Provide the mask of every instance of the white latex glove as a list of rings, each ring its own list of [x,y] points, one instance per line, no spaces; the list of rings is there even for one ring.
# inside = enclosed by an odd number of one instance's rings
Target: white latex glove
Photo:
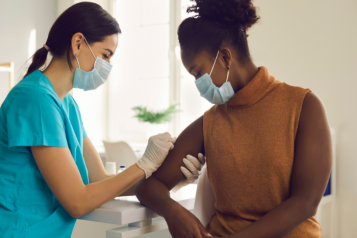
[[[142,158],[135,163],[140,167],[140,168],[144,170],[146,175],[146,179],[150,177],[152,174],[154,172],[159,168],[165,159],[169,152],[169,150],[173,149],[176,138],[172,138],[170,134],[167,132],[165,133],[161,133],[157,135],[150,137],[146,149]]]
[[[194,183],[199,177],[201,173],[200,172],[205,163],[206,158],[204,157],[202,153],[198,153],[198,159],[195,157],[191,155],[187,155],[183,160],[183,161],[187,168],[186,168],[182,166],[180,168],[182,172],[186,177],[186,180],[183,181],[176,185],[171,191],[176,192],[181,188],[191,183]]]

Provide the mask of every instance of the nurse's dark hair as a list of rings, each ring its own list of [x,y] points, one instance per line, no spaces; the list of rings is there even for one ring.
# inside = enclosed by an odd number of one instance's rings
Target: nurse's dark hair
[[[55,57],[59,57],[66,56],[68,64],[70,69],[74,69],[71,63],[71,41],[74,34],[80,32],[85,36],[89,44],[97,42],[103,41],[106,36],[122,32],[117,21],[106,11],[98,4],[90,2],[81,2],[71,6],[60,15],[51,27],[47,40],[45,44],[49,47],[49,52]],[[44,47],[43,47],[38,50],[35,53],[30,59],[32,58],[32,62],[29,67],[25,76],[24,77],[43,66],[46,62],[48,50]]]
[[[251,26],[257,22],[260,18],[257,14],[256,9],[253,5],[251,0],[191,0],[195,4],[187,8],[187,13],[197,13],[193,16],[185,19],[178,28],[178,37],[181,48],[188,50],[194,55],[202,51],[206,51],[213,56],[216,56],[218,50],[224,45],[233,46],[238,53],[240,62],[244,62],[246,59],[250,59],[250,56],[247,39],[248,35],[246,32]]]

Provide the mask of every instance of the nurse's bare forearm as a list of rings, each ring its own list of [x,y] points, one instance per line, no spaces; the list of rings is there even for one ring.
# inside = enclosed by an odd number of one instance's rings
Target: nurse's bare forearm
[[[138,184],[141,180],[140,181],[129,188],[129,189],[122,193],[118,193],[116,197],[123,196],[135,196],[135,191]],[[106,178],[107,179],[115,176],[118,174],[108,174]]]
[[[171,200],[169,189],[161,182],[154,177],[149,177],[151,178],[139,182],[136,191],[136,195],[141,202],[143,204],[148,207],[156,213],[161,216],[166,217],[166,214],[170,212],[168,210],[181,205],[172,199]]]
[[[135,164],[124,171],[116,175],[104,180],[86,185],[85,186],[83,193],[81,197],[82,199],[77,207],[76,216],[79,217],[87,213],[92,211],[103,204],[113,199],[126,191],[132,187],[136,184],[141,180],[145,178],[145,172],[141,169]]]

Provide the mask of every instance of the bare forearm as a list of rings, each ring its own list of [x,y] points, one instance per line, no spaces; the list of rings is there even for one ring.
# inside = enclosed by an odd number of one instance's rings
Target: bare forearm
[[[139,183],[136,190],[136,195],[142,204],[148,207],[159,215],[165,217],[166,212],[171,208],[180,204],[170,198],[170,194],[168,188],[162,183],[155,178],[150,178]]]
[[[136,184],[145,177],[144,171],[134,164],[126,170],[119,174],[115,175],[101,181],[89,184],[85,186],[82,196],[81,195],[82,200],[80,204],[77,209],[77,216],[81,216],[89,212],[120,195]]]
[[[278,238],[283,237],[304,221],[314,215],[316,210],[312,205],[305,205],[308,204],[312,204],[301,199],[295,198],[290,198],[274,209],[268,213],[260,219],[244,229],[230,236],[230,238],[247,238],[245,237],[254,238]]]
[[[128,189],[122,193],[119,193],[115,196],[117,197],[124,196],[135,196],[135,191],[138,184],[141,180],[137,183],[136,183]],[[105,179],[107,179],[115,176],[118,174],[108,174]],[[146,178],[142,179],[143,180]]]

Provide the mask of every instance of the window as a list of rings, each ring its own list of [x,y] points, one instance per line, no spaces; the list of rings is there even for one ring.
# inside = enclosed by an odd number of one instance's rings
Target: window
[[[136,113],[131,109],[136,106],[145,106],[151,110],[161,110],[166,109],[169,105],[169,73],[170,13],[170,1],[166,0],[121,0],[117,1],[116,14],[122,33],[119,37],[119,43],[114,62],[113,72],[110,79],[109,96],[109,138],[112,140],[125,140],[131,142],[147,142],[146,132],[150,129],[151,124],[140,122],[132,116]],[[168,130],[167,124],[164,130]]]
[[[186,12],[187,6],[193,3],[188,0],[116,0],[114,15],[119,23],[122,32],[119,36],[119,43],[115,54],[111,61],[113,68],[109,79],[104,85],[93,91],[86,91],[74,89],[74,96],[81,109],[83,121],[88,134],[97,149],[101,150],[103,140],[124,140],[132,144],[147,142],[147,133],[153,125],[146,123],[140,122],[134,116],[135,112],[131,109],[136,106],[145,106],[151,110],[165,110],[170,104],[179,103],[181,112],[175,115],[172,122],[160,128],[164,131],[169,131],[176,136],[191,123],[213,105],[201,97],[195,85],[195,80],[182,65],[180,57],[180,50],[177,37],[177,28],[183,19],[189,16]]]

